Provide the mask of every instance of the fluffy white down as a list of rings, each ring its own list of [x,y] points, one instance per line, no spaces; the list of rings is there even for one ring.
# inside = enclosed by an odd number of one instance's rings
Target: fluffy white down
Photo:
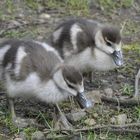
[[[10,45],[7,45],[3,46],[0,50],[0,80],[2,77],[2,63],[4,56],[8,49],[10,49],[11,46]]]
[[[77,50],[77,34],[80,32],[82,32],[82,30],[80,26],[76,24],[73,24],[70,30],[71,40],[71,41],[73,45],[73,49],[76,50]]]
[[[23,59],[27,54],[24,49],[26,49],[24,47],[20,46],[17,51],[15,64],[16,64],[15,70],[14,71],[17,77],[19,75],[21,66],[21,63]]]
[[[68,97],[68,94],[66,93],[64,93],[57,88],[53,81],[54,80],[50,80],[46,82],[42,82],[37,74],[38,73],[33,72],[23,81],[13,81],[7,73],[6,77],[6,81],[7,93],[9,97],[18,97],[29,98],[34,97],[42,101],[49,103],[55,103],[63,100]]]
[[[2,62],[4,56],[7,51],[11,46],[10,45],[7,45],[3,46],[0,50],[0,62]]]
[[[53,37],[53,42],[55,42],[59,39],[63,29],[63,27],[60,28],[55,31],[54,30]]]
[[[78,54],[73,56],[68,60],[66,61],[71,65],[76,66],[76,68],[80,70],[82,72],[87,72],[87,71],[95,69],[101,71],[105,71],[110,70],[115,68],[116,66],[112,58],[108,55],[98,49],[95,48],[93,53],[92,54],[92,49],[90,47],[86,47],[88,48],[86,49],[82,52]]]

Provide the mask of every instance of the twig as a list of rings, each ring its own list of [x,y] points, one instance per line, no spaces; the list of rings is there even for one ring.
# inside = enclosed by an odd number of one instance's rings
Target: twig
[[[139,85],[140,73],[140,68],[136,76],[135,81],[135,93],[134,97],[137,97],[135,98],[139,97],[139,93],[140,95],[139,90]]]
[[[73,136],[77,136],[82,132],[90,131],[94,131],[95,133],[95,131],[100,132],[96,129],[88,129],[84,131],[82,131],[83,129],[81,131],[77,131],[74,133],[73,133],[66,135],[51,135],[53,136],[49,135],[50,136],[46,138],[49,140],[53,139],[57,139],[64,138],[62,139],[66,138],[67,139],[68,138],[72,138]],[[109,128],[105,130],[101,130],[104,131],[113,132],[121,134],[128,134],[132,133],[136,135],[140,135],[140,130],[125,129],[111,129]],[[45,131],[44,133],[46,134]]]
[[[102,94],[101,99],[104,103],[105,102],[111,103],[115,105],[118,105],[118,101],[120,106],[127,106],[127,107],[131,106],[140,105],[140,98],[133,98],[127,99],[113,98],[107,97],[103,95]]]
[[[120,32],[122,33],[127,22],[127,20],[125,20],[121,26],[121,28]]]
[[[131,133],[140,135],[140,130],[136,130],[128,129],[111,129],[108,131],[113,132],[115,132],[121,134]]]
[[[140,123],[130,123],[132,124],[118,125],[97,125],[93,127],[89,127],[80,129],[60,129],[62,130],[58,129],[60,130],[56,129],[45,129],[44,134],[48,133],[48,131],[51,132],[60,132],[67,131],[73,133],[82,132],[93,131],[102,130],[117,131],[117,130],[120,131],[120,130],[124,132],[126,132],[139,133],[140,135],[140,129],[136,130],[133,130],[132,127],[135,127],[140,128]],[[131,127],[131,129],[127,129],[129,128]]]

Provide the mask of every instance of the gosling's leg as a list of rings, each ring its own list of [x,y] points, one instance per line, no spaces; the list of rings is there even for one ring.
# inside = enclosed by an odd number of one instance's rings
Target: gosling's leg
[[[9,98],[8,100],[9,104],[9,108],[12,116],[12,120],[14,120],[16,117],[14,106],[14,102],[12,98]]]
[[[60,114],[60,119],[66,129],[71,129],[72,127],[72,126],[68,120],[67,119],[63,112],[61,110],[58,104],[56,104],[56,106]]]
[[[136,76],[135,81],[135,93],[134,97],[138,97],[139,95],[139,87],[138,83],[139,85],[140,73],[140,68]]]
[[[14,102],[12,98],[9,98],[8,100],[9,104],[9,108],[11,112],[13,124],[17,127],[19,128],[23,128],[26,127],[31,124],[34,124],[34,120],[30,119],[24,119],[16,116],[14,105]]]

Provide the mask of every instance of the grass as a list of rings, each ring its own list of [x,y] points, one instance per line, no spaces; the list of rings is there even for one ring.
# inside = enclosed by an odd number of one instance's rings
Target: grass
[[[37,10],[39,6],[40,5],[38,1],[32,0],[25,0],[25,4],[30,8],[33,10]]]
[[[26,127],[28,128],[24,128],[23,132],[24,132],[28,140],[32,140],[31,139],[32,134],[38,130],[37,128],[31,127]]]
[[[140,106],[136,107],[135,106],[135,110],[137,115],[136,115],[138,119],[139,122],[140,120]]]
[[[68,9],[71,15],[75,14],[76,12],[77,16],[84,15],[88,15],[89,11],[89,5],[88,0],[66,0],[66,6]]]
[[[18,39],[29,37],[31,40],[31,38],[35,38],[39,32],[38,33],[38,29],[33,27],[29,27],[29,29],[25,28],[18,30],[11,30],[7,31],[2,35],[5,36],[7,38],[20,38]]]
[[[129,84],[125,83],[122,88],[122,95],[126,95],[131,96],[134,94],[134,86],[133,86]]]
[[[46,6],[47,4],[48,8],[53,9],[62,9],[62,8],[66,11],[65,14],[66,15],[73,15],[77,16],[88,15],[89,13],[89,1],[87,0],[70,0],[60,1],[62,2],[55,0],[50,0],[46,2]]]
[[[15,9],[14,4],[12,1],[13,0],[7,0],[5,1],[8,13],[10,13],[10,14],[14,12]]]
[[[128,19],[124,22],[126,22],[125,25],[123,33],[123,35],[127,35],[125,36],[130,35],[131,36],[138,32],[139,32],[140,28],[139,23],[137,22],[133,22],[133,20]]]
[[[49,121],[45,118],[47,118],[45,114],[43,114],[40,110],[39,113],[37,117],[36,118],[41,121],[43,121],[43,123],[45,126],[50,128],[51,130],[52,128],[50,124],[52,122],[47,122]]]
[[[96,133],[92,132],[88,132],[87,136],[87,140],[95,140],[97,136]]]
[[[107,131],[105,132],[96,133],[94,132],[89,132],[87,138],[87,140],[139,140],[139,137],[131,135],[132,134],[124,134],[126,135],[116,134],[115,134],[111,132]],[[82,140],[84,139],[79,139]]]
[[[139,43],[135,43],[128,45],[124,45],[123,49],[127,52],[132,51],[136,52],[136,53],[140,54],[140,47]],[[140,59],[139,57],[138,59]]]
[[[20,130],[16,128],[12,122],[12,119],[10,114],[9,113],[9,112],[5,106],[0,106],[0,128],[4,126],[6,126],[10,131],[9,135],[13,134],[17,134],[19,131]]]
[[[101,0],[97,2],[99,3],[99,4],[102,9],[106,11],[111,11],[122,8],[122,7],[125,8],[130,8],[133,4],[134,0],[120,0],[116,1],[112,0]]]

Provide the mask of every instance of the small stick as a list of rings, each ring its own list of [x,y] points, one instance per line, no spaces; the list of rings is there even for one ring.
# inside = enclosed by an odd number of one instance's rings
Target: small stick
[[[125,99],[113,98],[107,97],[103,95],[102,94],[101,99],[102,101],[114,104],[114,105],[118,105],[118,101],[119,103],[119,105],[122,106],[128,106],[126,107],[131,106],[140,105],[140,98],[135,98]]]
[[[44,134],[47,134],[49,132],[61,132],[66,131],[64,132],[68,131],[66,132],[71,132],[73,135],[78,133],[80,132],[95,131],[100,131],[98,130],[103,131],[107,131],[105,130],[112,132],[127,133],[129,133],[140,134],[140,129],[137,128],[140,128],[140,123],[129,123],[131,124],[119,125],[97,125],[93,127],[88,127],[80,129],[45,129]],[[134,126],[136,129],[137,130],[132,129]]]
[[[140,96],[139,93],[139,85],[138,87],[140,76],[140,68],[136,76],[135,81],[135,93],[134,97],[136,97]]]

